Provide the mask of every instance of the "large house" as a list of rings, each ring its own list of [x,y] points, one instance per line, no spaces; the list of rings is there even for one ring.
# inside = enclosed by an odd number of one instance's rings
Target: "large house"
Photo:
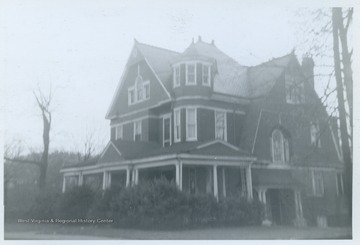
[[[141,43],[135,40],[120,82],[106,116],[110,123],[110,140],[97,162],[72,165],[66,165],[61,171],[64,177],[63,191],[74,185],[89,185],[96,189],[103,189],[130,186],[158,178],[164,178],[175,183],[180,190],[193,194],[208,193],[219,199],[227,197],[243,197],[251,200],[256,198],[266,205],[264,222],[283,225],[293,224],[301,226],[329,219],[336,219],[346,212],[344,205],[343,165],[337,137],[336,123],[327,113],[314,89],[313,60],[306,56],[300,65],[294,52],[253,67],[243,66],[217,48],[214,42],[206,43],[199,38],[197,42],[193,42],[181,53]]]

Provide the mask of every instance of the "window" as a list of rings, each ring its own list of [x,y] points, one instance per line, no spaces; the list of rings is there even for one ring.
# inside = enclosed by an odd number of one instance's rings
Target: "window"
[[[320,148],[321,147],[320,134],[320,130],[319,123],[317,122],[313,122],[312,121],[310,130],[311,136],[311,145],[315,146]]]
[[[115,140],[119,139],[123,139],[123,127],[124,126],[120,125],[116,127],[115,130]]]
[[[216,139],[220,139],[225,141],[227,140],[226,123],[226,112],[220,111],[215,111],[215,137]]]
[[[143,100],[143,82],[141,76],[138,76],[136,80],[136,88],[137,94],[136,92],[137,96],[137,100],[138,102]]]
[[[336,173],[336,183],[337,191],[337,195],[343,195],[344,193],[344,189],[343,174],[341,173]]]
[[[144,85],[144,99],[146,100],[150,98],[150,85],[149,81],[145,81],[143,87]]]
[[[174,111],[174,142],[180,142],[181,140],[181,110],[179,109],[175,110]]]
[[[272,134],[272,146],[273,162],[280,163],[289,162],[290,158],[289,143],[288,139],[284,137],[283,133],[278,129],[275,129]]]
[[[202,84],[206,86],[210,86],[211,71],[210,66],[211,65],[207,65],[203,64],[202,75]]]
[[[320,197],[324,195],[324,188],[323,177],[322,172],[318,171],[314,171],[312,172],[312,176],[313,194],[314,196],[318,196]]]
[[[174,81],[174,87],[179,87],[180,85],[180,66],[176,66],[175,68],[174,66],[174,79],[173,77]]]
[[[140,75],[138,75],[135,81],[135,86],[130,87],[128,90],[128,105],[130,105],[141,102],[150,98],[150,80],[144,81]]]
[[[164,147],[172,145],[171,144],[171,117],[169,116],[167,116],[163,118],[163,145]]]
[[[193,64],[187,64],[186,67],[186,85],[196,85],[196,65],[195,63]]]
[[[139,121],[135,121],[134,124],[134,141],[141,141],[142,127],[141,129],[142,125],[142,121],[140,119]]]
[[[197,127],[196,120],[197,122],[196,112],[196,108],[187,108],[186,111],[186,139],[189,141],[193,140],[197,140]]]
[[[293,76],[288,75],[286,76],[285,77],[286,97],[286,102],[292,104],[299,104],[303,102],[303,84],[300,79],[297,79]]]
[[[128,103],[129,105],[134,104],[135,100],[135,91],[134,87],[130,88],[128,90]]]

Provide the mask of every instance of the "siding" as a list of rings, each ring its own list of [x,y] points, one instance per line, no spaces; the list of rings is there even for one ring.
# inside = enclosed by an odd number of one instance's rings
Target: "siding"
[[[211,140],[215,138],[215,121],[214,110],[199,108],[197,110],[198,131],[198,140],[201,141],[207,141]]]

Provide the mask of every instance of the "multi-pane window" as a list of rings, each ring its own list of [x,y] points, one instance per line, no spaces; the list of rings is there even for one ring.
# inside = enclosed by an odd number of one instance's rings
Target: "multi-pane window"
[[[337,195],[343,195],[344,193],[344,189],[343,174],[341,173],[337,173],[336,176],[336,183],[337,191]]]
[[[134,124],[134,141],[140,141],[141,139],[142,128],[141,130],[142,121],[140,119],[139,121],[135,121]]]
[[[287,103],[294,104],[299,104],[303,102],[303,96],[304,90],[303,88],[304,86],[300,79],[297,79],[293,76],[288,75],[286,76],[285,77],[286,97],[286,99]]]
[[[134,103],[135,101],[135,89],[133,88],[129,88],[128,93],[128,104],[130,105]]]
[[[319,123],[317,122],[313,122],[312,121],[310,130],[311,136],[311,145],[313,145],[320,148],[321,147],[320,134],[320,130]]]
[[[289,143],[288,139],[284,137],[283,133],[278,129],[275,129],[272,134],[272,148],[273,162],[281,163],[288,162],[289,162],[290,158]]]
[[[324,188],[323,177],[322,172],[318,171],[313,171],[312,174],[313,194],[315,196],[323,196],[324,194]]]
[[[179,108],[178,110],[174,110],[174,141],[177,142],[181,141],[181,112]]]
[[[144,85],[144,99],[149,99],[150,97],[150,85],[149,81],[145,81],[143,87]]]
[[[174,75],[173,73],[174,79],[173,77],[174,81],[174,87],[179,87],[180,85],[180,66],[176,66],[175,68],[174,66]]]
[[[227,140],[226,133],[226,112],[220,111],[215,111],[215,137],[216,139],[220,139],[225,141]]]
[[[196,83],[196,64],[187,64],[186,67],[186,84],[189,85],[195,85]]]
[[[194,108],[187,108],[186,111],[186,139],[189,140],[195,140],[197,139],[197,135],[196,120],[197,122],[196,115],[196,109]]]
[[[203,64],[202,75],[202,84],[208,86],[210,86],[210,65],[207,65]]]
[[[135,85],[129,88],[128,89],[128,104],[131,105],[135,103],[141,102],[150,98],[150,81],[143,81],[142,77],[141,76],[137,76],[135,83]]]
[[[119,139],[123,139],[123,127],[124,126],[120,125],[116,127],[115,130],[115,140]]]

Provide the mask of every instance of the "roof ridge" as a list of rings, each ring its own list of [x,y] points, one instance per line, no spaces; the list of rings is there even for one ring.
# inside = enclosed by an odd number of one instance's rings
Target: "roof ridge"
[[[138,42],[140,41],[136,41],[137,46],[138,45],[142,45],[147,46],[149,47],[158,49],[174,53],[178,54],[182,54],[181,53],[176,51],[164,48],[149,44]]]
[[[274,58],[273,56],[273,58],[269,60],[254,66],[248,66],[248,68],[254,68],[258,67],[263,66],[271,62],[275,62],[274,61],[282,59],[288,56],[294,55],[294,53],[292,52],[289,53],[279,57]]]

